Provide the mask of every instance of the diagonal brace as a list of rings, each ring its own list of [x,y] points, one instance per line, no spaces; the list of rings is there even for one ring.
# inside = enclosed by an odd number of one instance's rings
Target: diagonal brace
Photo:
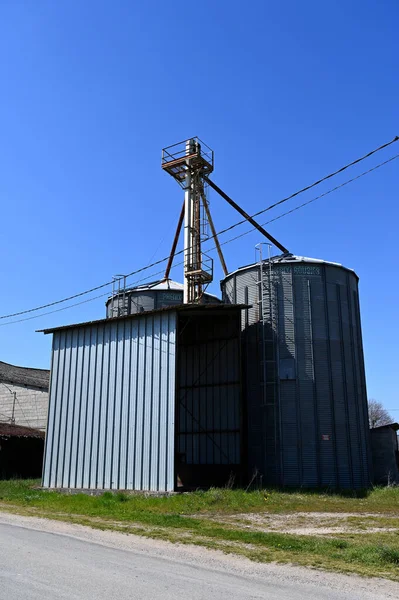
[[[171,251],[168,262],[166,267],[164,279],[169,279],[170,272],[172,267],[176,249],[180,235],[183,222],[185,213],[185,203],[183,203],[175,235],[172,246]]]
[[[223,198],[240,214],[247,220],[270,241],[279,249],[284,253],[289,253],[288,249],[281,244],[248,214],[222,190],[212,181],[206,176],[202,178]]]

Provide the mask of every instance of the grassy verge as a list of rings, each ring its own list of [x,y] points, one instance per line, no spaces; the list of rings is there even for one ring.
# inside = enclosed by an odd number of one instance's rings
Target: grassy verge
[[[103,529],[111,529],[164,539],[174,542],[195,544],[245,556],[260,562],[286,562],[365,575],[387,577],[399,581],[399,488],[381,488],[356,496],[299,491],[295,492],[260,490],[247,493],[242,490],[215,489],[205,492],[159,497],[106,492],[98,497],[83,494],[69,495],[34,489],[38,482],[28,481],[0,481],[0,509],[84,524]],[[273,519],[299,514],[306,521],[307,512],[312,523],[312,535],[300,535],[283,532],[263,530],[244,517],[263,516],[273,523]],[[328,536],[317,530],[317,515],[332,512],[337,519],[341,512],[348,530]],[[350,529],[354,522],[363,533],[353,533]]]

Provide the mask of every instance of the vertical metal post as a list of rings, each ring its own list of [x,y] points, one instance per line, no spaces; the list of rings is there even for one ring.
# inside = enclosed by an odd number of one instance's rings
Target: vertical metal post
[[[200,187],[198,174],[197,173],[193,181],[193,225],[192,233],[193,243],[193,255],[194,253],[193,261],[194,269],[200,272],[202,268],[201,241],[201,217],[200,210],[201,206],[200,204],[201,200],[200,191],[199,192]],[[198,301],[202,296],[202,283],[199,278],[193,285],[193,292],[192,301]]]
[[[120,315],[120,287],[121,279],[119,276],[118,281],[118,291],[117,306],[118,306],[117,313],[118,318]]]
[[[190,161],[187,159],[187,169],[185,179],[185,211],[184,234],[184,268],[185,272],[183,302],[186,304],[190,302],[191,298],[189,277],[187,275],[192,259],[192,196],[193,198],[192,189],[192,179]],[[192,142],[191,140],[187,140],[186,145],[186,155],[190,155]]]
[[[13,404],[12,409],[11,424],[14,425],[15,425],[15,411],[16,397],[16,393],[14,390],[13,395]]]
[[[127,279],[126,275],[124,275],[123,292],[123,313],[121,314],[125,315],[128,314],[126,308],[125,301],[126,303],[126,279]]]
[[[115,290],[115,276],[113,276],[112,283],[112,296],[111,313],[111,317],[114,317],[114,308]]]

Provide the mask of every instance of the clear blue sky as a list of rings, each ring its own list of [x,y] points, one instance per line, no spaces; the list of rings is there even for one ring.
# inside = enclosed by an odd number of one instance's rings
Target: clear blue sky
[[[398,110],[399,82],[398,2],[394,0],[379,3],[374,0],[281,2],[221,0],[191,2],[72,0],[2,0],[0,8],[0,124],[1,278],[0,315],[56,300],[109,280],[113,274],[131,271],[168,253],[182,199],[181,189],[160,168],[161,148],[196,134],[215,149],[215,181],[252,213],[339,167],[399,134]],[[399,289],[397,241],[399,160],[269,227],[271,232],[294,253],[336,261],[356,270],[360,278],[361,303],[369,396],[377,398],[389,408],[399,409],[397,380],[399,328],[397,314]],[[22,365],[49,367],[51,337],[36,333],[34,329],[104,317],[104,298],[63,312],[0,328],[0,360]],[[259,234],[253,233],[225,247],[229,270],[252,261]],[[235,212],[212,194],[211,206],[218,230],[238,220]],[[399,142],[349,173],[353,175],[399,152]],[[348,178],[343,175],[285,205],[287,209]],[[181,266],[172,272],[174,279],[182,280]]]

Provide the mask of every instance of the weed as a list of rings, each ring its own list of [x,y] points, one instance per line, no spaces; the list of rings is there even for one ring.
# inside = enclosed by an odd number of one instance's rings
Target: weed
[[[384,547],[382,547],[378,549],[382,562],[390,564],[399,565],[399,550],[396,550],[392,548]]]

